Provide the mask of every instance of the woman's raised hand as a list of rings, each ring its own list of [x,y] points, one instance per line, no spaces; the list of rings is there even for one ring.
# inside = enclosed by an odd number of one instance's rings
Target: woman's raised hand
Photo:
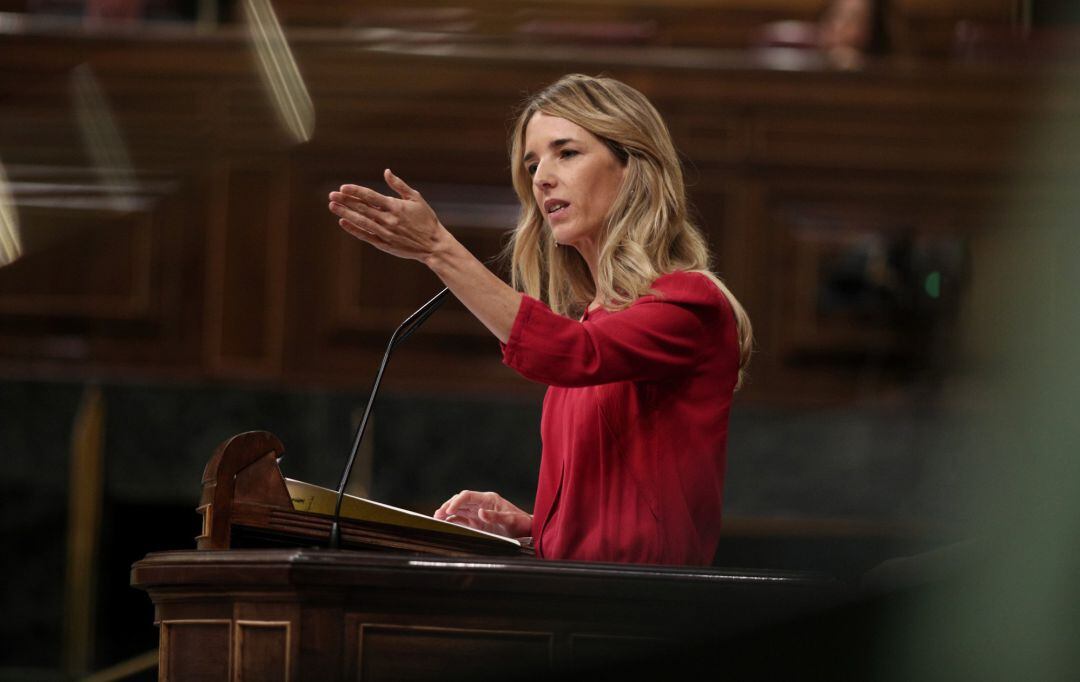
[[[422,261],[433,253],[449,234],[422,196],[386,168],[383,175],[387,183],[401,198],[390,197],[365,187],[348,184],[329,194],[329,210],[339,218],[339,225],[353,236],[395,256]]]
[[[526,537],[532,533],[532,516],[493,492],[478,492],[465,490],[455,495],[444,503],[434,514],[434,518],[512,538]]]

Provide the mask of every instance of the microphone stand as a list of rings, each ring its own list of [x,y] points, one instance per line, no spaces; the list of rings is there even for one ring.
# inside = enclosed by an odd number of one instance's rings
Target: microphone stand
[[[351,453],[345,467],[338,487],[334,514],[329,537],[329,547],[336,550],[340,545],[340,526],[341,510],[347,484],[349,480],[375,400],[376,394],[393,351],[399,344],[403,342],[431,316],[445,301],[450,295],[449,288],[444,288],[405,320],[393,333],[388,344],[380,365],[360,423],[356,432]]]

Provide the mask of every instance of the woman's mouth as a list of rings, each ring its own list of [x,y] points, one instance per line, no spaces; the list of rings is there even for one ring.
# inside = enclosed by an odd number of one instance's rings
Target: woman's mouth
[[[549,218],[556,218],[564,214],[570,205],[568,202],[558,199],[550,199],[544,202],[544,210]]]

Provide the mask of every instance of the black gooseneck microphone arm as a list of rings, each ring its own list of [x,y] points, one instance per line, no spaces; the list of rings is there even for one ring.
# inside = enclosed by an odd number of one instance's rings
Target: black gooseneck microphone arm
[[[329,537],[329,547],[335,549],[340,546],[340,526],[341,510],[347,484],[349,480],[375,400],[379,386],[393,350],[425,322],[445,301],[450,295],[449,288],[444,288],[405,320],[395,331],[391,337],[380,365],[360,423],[356,432],[353,446],[338,487],[334,514]]]

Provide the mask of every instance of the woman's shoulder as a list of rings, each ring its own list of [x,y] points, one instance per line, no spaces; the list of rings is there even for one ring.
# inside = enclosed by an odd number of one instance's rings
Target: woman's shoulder
[[[717,281],[704,272],[698,271],[675,271],[663,275],[655,280],[652,286],[653,296],[657,300],[688,305],[717,306],[723,308],[730,307],[727,299]]]

